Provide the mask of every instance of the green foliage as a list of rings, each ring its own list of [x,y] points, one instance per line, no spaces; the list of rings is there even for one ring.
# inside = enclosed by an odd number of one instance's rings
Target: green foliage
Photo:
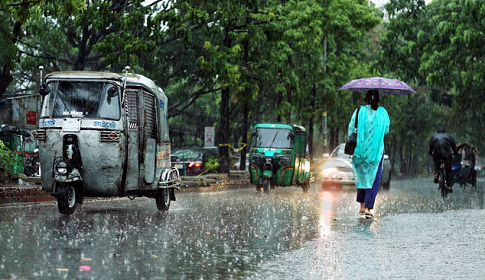
[[[25,31],[30,22],[37,21],[41,18],[55,17],[61,13],[61,18],[69,17],[82,11],[86,8],[86,3],[81,0],[76,0],[62,1],[61,5],[56,1],[52,0],[36,1],[17,1],[5,0],[0,2],[0,44],[3,48],[0,48],[0,97],[4,94],[9,86],[17,90],[16,86],[24,86],[25,80],[31,80],[25,77],[25,73],[31,73],[31,69],[24,69],[19,62],[28,53],[29,45],[23,41],[30,36]],[[10,83],[15,80],[17,83],[11,86]],[[14,75],[21,77],[21,80],[16,76],[14,80]],[[41,27],[39,29],[45,29]]]
[[[409,97],[404,102],[402,98],[388,99],[384,103],[391,116],[391,130],[387,140],[393,162],[401,165],[401,172],[418,173],[423,171],[428,163],[427,148],[430,139],[439,124],[444,124],[457,142],[468,141],[477,146],[480,153],[485,147],[482,140],[481,132],[485,127],[483,120],[485,105],[482,94],[485,81],[483,77],[485,73],[485,68],[481,62],[484,58],[483,45],[485,27],[482,23],[485,13],[479,7],[483,7],[485,1],[481,0],[464,1],[460,0],[436,0],[427,5],[421,0],[392,0],[386,6],[390,19],[383,36],[380,41],[382,48],[379,65],[383,72],[407,82],[417,90],[418,95]]]
[[[28,84],[32,88],[36,87],[38,65],[44,65],[47,72],[57,70],[95,70],[119,72],[128,64],[135,72],[148,76],[164,89],[169,98],[169,117],[174,146],[184,144],[201,145],[205,126],[215,126],[217,131],[224,129],[223,141],[240,147],[252,125],[259,122],[277,122],[298,123],[309,129],[320,130],[320,117],[324,111],[328,116],[328,127],[339,141],[345,133],[351,113],[365,99],[362,93],[336,90],[351,79],[374,76],[381,76],[403,80],[419,92],[416,96],[383,97],[382,102],[391,115],[391,130],[386,140],[386,146],[393,162],[404,172],[418,173],[425,168],[427,159],[425,145],[440,123],[446,124],[459,140],[469,141],[478,146],[480,152],[485,150],[480,133],[485,129],[483,93],[485,70],[483,46],[485,42],[485,0],[435,0],[426,5],[424,0],[390,0],[386,7],[388,19],[382,23],[383,13],[366,0],[278,0],[256,1],[228,0],[202,1],[195,0],[163,1],[145,7],[141,1],[92,1],[72,0],[62,4],[49,0],[38,6],[37,1],[26,1],[24,6],[7,6],[12,0],[0,3],[0,59],[4,73],[6,68],[16,83],[10,89]],[[17,36],[12,33],[17,21],[21,28]],[[1,76],[0,82],[9,81]]]
[[[11,174],[10,175],[10,171],[13,169],[14,159],[14,155],[4,144],[2,140],[0,140],[0,182],[7,180]]]
[[[209,171],[212,170],[217,170],[219,167],[219,162],[217,158],[212,157],[206,162],[204,166],[205,170]]]

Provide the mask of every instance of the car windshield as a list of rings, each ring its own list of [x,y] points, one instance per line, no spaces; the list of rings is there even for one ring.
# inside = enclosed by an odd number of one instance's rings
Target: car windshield
[[[328,160],[327,160],[324,165],[324,169],[329,168],[352,168],[351,162],[347,160],[340,158],[332,158]]]
[[[345,150],[345,146],[344,145],[340,145],[335,148],[330,157],[333,158],[350,158],[350,156],[346,154],[345,153],[344,148]]]
[[[275,148],[291,148],[292,144],[291,138],[290,136],[291,130],[287,129],[260,128],[257,128],[257,136],[252,138],[252,146],[256,147]]]
[[[109,83],[101,82],[58,81],[49,83],[49,87],[51,92],[45,99],[41,117],[61,117],[88,118],[120,120],[120,110],[119,89],[116,85]]]

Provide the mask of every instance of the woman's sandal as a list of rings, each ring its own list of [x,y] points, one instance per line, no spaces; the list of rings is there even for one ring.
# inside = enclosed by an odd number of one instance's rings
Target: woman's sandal
[[[359,213],[362,217],[363,216],[365,215],[365,211],[359,211]]]
[[[372,219],[373,218],[373,214],[369,213],[365,213],[365,218],[368,219]]]

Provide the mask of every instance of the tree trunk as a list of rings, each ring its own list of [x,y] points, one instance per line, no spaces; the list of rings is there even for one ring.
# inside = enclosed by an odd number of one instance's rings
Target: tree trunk
[[[13,80],[13,76],[11,74],[10,67],[8,67],[4,66],[2,70],[0,72],[0,97],[4,95],[8,87]]]
[[[405,167],[404,150],[404,145],[400,145],[399,148],[399,150],[400,164],[401,162],[400,167],[399,173],[402,174],[404,171],[405,173]]]
[[[228,146],[223,144],[228,144],[229,140],[229,105],[230,93],[229,89],[226,88],[221,90],[220,116],[220,123],[218,133],[219,155],[219,173],[229,173],[230,169],[229,168],[229,150]]]
[[[314,114],[311,114],[311,116],[309,122],[309,131],[308,129],[309,137],[309,147],[310,159],[312,162],[313,158],[314,146],[314,140],[313,142],[314,136]],[[315,102],[317,90],[316,83],[313,83],[313,86],[311,96],[311,102],[310,107],[312,111],[315,111]]]
[[[389,156],[390,156],[391,168],[390,168],[392,173],[393,171],[394,173],[395,167],[395,160],[397,156],[396,157],[397,151],[397,149],[395,145],[393,145],[391,149],[391,152]]]
[[[242,132],[242,137],[241,137],[243,145],[246,145],[241,151],[240,163],[239,170],[245,170],[246,164],[246,157],[248,142],[248,136],[247,138],[249,127],[249,111],[248,96],[244,100],[243,109]],[[245,73],[249,73],[250,69],[249,60],[249,41],[248,37],[246,37],[243,44],[244,50],[244,61]],[[248,20],[246,20],[246,25],[248,24]],[[250,9],[252,6],[247,7]],[[247,77],[249,75],[244,75]],[[246,79],[249,81],[249,78]]]
[[[281,92],[279,92],[278,95],[277,101],[276,108],[280,108],[283,100],[283,97]],[[277,116],[276,122],[281,123],[281,115],[279,112]]]
[[[87,49],[87,41],[89,37],[91,32],[88,30],[88,26],[86,23],[83,27],[83,33],[82,38],[78,45],[78,54],[75,62],[73,66],[73,70],[76,71],[82,71],[85,69],[86,65],[86,57],[88,56]]]
[[[3,65],[3,66],[0,71],[0,97],[5,94],[6,91],[8,87],[13,80],[13,77],[11,73],[11,66]],[[12,36],[11,43],[15,45],[17,41],[17,39],[21,34],[22,23],[18,21],[14,23],[14,27],[12,31]],[[6,62],[1,62],[4,63]]]
[[[220,123],[219,128],[217,132],[218,133],[219,155],[219,173],[225,173],[229,174],[230,168],[229,147],[224,144],[229,144],[229,133],[230,105],[230,88],[223,88],[221,91],[220,116]],[[232,47],[232,41],[229,32],[233,28],[227,28],[224,41],[224,45],[228,51]]]
[[[249,102],[245,101],[243,111],[242,135],[242,141],[243,145],[246,144],[246,145],[241,151],[241,158],[240,163],[239,170],[245,170],[246,166],[246,158],[247,148],[249,144],[248,141],[249,119],[248,121],[249,109],[248,103]]]

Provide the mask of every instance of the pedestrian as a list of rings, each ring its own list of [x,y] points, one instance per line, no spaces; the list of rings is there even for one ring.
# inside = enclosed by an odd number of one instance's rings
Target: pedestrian
[[[437,132],[431,139],[430,144],[429,156],[430,154],[433,158],[434,164],[434,169],[435,175],[434,182],[437,183],[439,182],[439,175],[438,173],[440,166],[442,160],[445,163],[446,177],[445,179],[448,192],[452,193],[453,179],[452,165],[453,158],[452,153],[457,154],[459,153],[454,140],[452,136],[447,133],[443,125],[439,125]]]
[[[367,105],[361,106],[358,115],[356,117],[357,109],[354,112],[348,127],[348,137],[350,137],[354,131],[355,120],[358,116],[357,139],[357,144],[352,157],[352,163],[355,183],[357,190],[357,200],[360,204],[360,214],[370,219],[374,217],[371,211],[374,207],[375,199],[379,188],[381,177],[384,152],[384,136],[389,132],[390,120],[387,111],[381,106],[379,106],[379,94],[377,90],[368,90],[366,96],[366,101]]]

